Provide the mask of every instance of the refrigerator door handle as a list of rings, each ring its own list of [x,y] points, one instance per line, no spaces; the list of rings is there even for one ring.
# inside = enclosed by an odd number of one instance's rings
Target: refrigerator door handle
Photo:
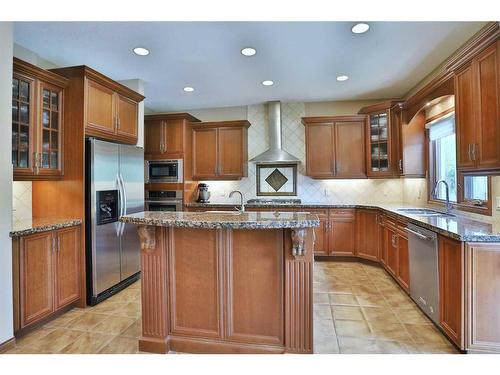
[[[119,174],[117,174],[116,177],[116,184],[118,189],[119,199],[119,208],[118,213],[119,211],[119,216],[123,215],[124,204],[123,199],[123,189]],[[117,223],[116,232],[118,238],[121,235],[123,222],[122,223],[118,221]]]
[[[118,177],[120,181],[121,189],[122,200],[123,202],[122,207],[122,211],[121,215],[126,215],[127,213],[127,199],[123,177],[121,173],[119,173]],[[123,235],[124,230],[125,226],[125,223],[121,223],[120,236]]]

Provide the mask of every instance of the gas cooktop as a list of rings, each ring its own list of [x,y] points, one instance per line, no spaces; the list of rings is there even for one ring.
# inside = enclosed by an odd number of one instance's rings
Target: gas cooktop
[[[285,198],[280,199],[264,198],[260,198],[256,199],[249,199],[246,204],[265,205],[278,205],[297,204],[301,204],[301,199],[289,199]]]

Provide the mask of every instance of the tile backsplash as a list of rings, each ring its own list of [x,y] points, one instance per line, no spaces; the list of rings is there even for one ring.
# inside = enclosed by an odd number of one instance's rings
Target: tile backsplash
[[[23,220],[32,218],[32,181],[14,181],[13,184],[13,213],[12,217],[13,223]]]
[[[384,179],[316,180],[305,176],[305,129],[301,122],[301,118],[305,116],[305,105],[301,102],[293,102],[289,103],[282,103],[282,144],[284,149],[301,160],[298,170],[297,183],[297,197],[306,202],[361,203],[377,202],[382,203],[395,203],[424,204],[426,200],[426,188],[425,179]],[[248,155],[250,159],[267,150],[269,146],[268,135],[268,120],[266,104],[248,106],[248,121],[252,124],[248,130]],[[247,177],[237,181],[206,181],[212,194],[211,201],[215,203],[236,202],[238,197],[229,200],[228,195],[232,190],[240,190],[244,195],[246,200],[256,197],[256,164],[250,163]]]

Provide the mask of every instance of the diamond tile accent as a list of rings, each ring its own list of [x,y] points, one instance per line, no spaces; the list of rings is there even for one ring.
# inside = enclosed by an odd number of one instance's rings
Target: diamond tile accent
[[[279,191],[280,189],[288,180],[278,169],[274,169],[274,170],[265,180],[275,191]]]

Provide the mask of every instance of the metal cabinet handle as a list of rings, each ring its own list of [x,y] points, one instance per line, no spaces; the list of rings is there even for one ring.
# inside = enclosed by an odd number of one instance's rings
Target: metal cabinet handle
[[[117,129],[120,129],[121,125],[121,121],[119,117],[117,117]]]
[[[475,161],[476,161],[476,156],[477,144],[473,144],[472,147],[472,160]]]
[[[57,251],[60,252],[60,238],[58,234],[57,237]]]
[[[401,159],[399,159],[399,169],[402,173],[403,169],[403,160]]]
[[[469,161],[472,161],[472,159],[473,161],[471,152],[472,146],[471,148],[472,144],[468,144],[468,153]]]
[[[54,234],[52,237],[52,253],[55,253],[56,249],[56,238]]]

